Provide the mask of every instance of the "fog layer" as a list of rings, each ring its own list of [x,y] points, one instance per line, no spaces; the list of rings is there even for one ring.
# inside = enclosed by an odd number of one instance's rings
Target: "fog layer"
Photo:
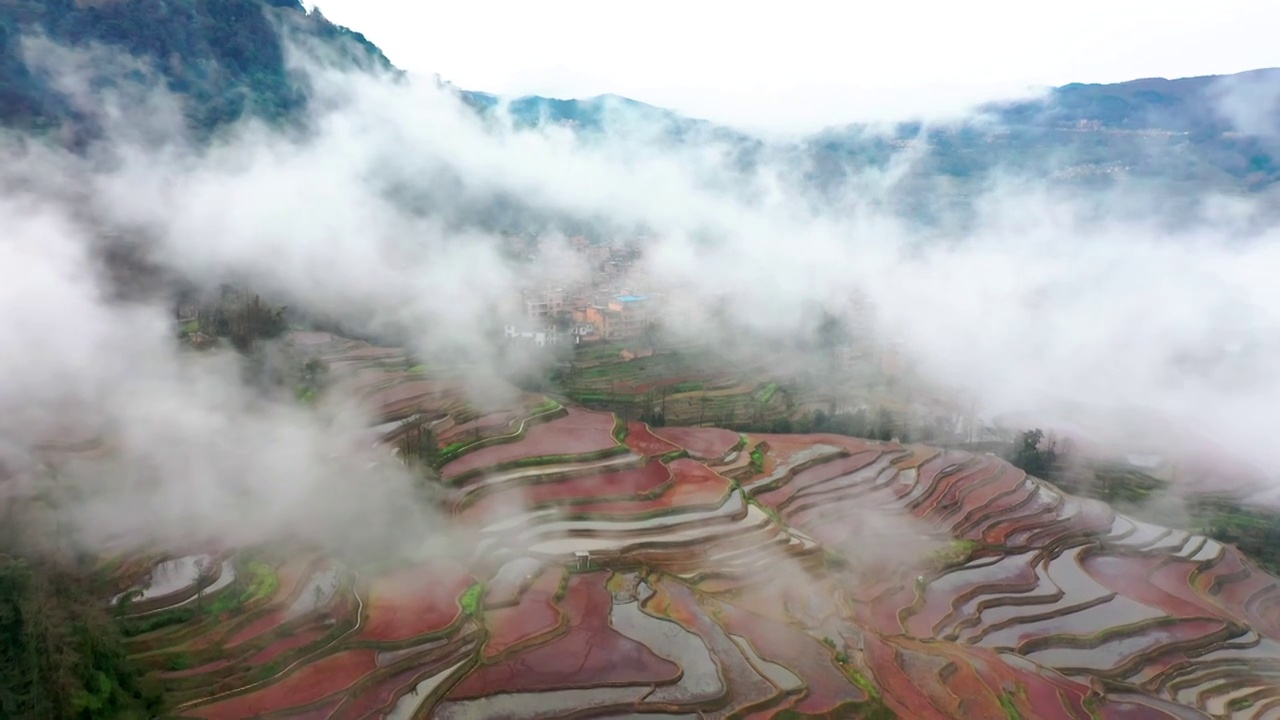
[[[476,218],[502,199],[548,215],[604,219],[618,227],[648,227],[644,259],[630,283],[636,287],[680,292],[688,301],[666,323],[714,341],[749,336],[780,344],[810,333],[813,303],[855,321],[854,291],[869,297],[877,339],[898,344],[926,378],[976,402],[983,413],[1023,410],[1031,421],[1052,420],[1062,399],[1111,409],[1152,408],[1260,466],[1280,460],[1266,436],[1280,386],[1276,233],[1251,198],[1207,202],[1195,220],[1171,231],[1146,197],[1116,185],[1105,196],[1068,199],[1021,184],[995,182],[974,199],[976,222],[930,229],[858,201],[827,210],[794,181],[797,168],[766,162],[745,175],[727,170],[731,149],[709,143],[674,147],[637,134],[583,143],[562,127],[522,133],[484,120],[433,83],[338,72],[296,50],[293,60],[311,79],[316,110],[303,129],[273,129],[248,120],[206,145],[190,145],[181,129],[180,101],[154,85],[106,93],[83,79],[102,70],[104,58],[35,43],[28,50],[59,74],[83,108],[102,118],[106,138],[78,157],[29,139],[9,138],[3,152],[0,259],[0,436],[8,467],[35,467],[50,439],[102,437],[115,449],[111,462],[71,472],[82,501],[73,504],[76,533],[86,542],[161,540],[200,534],[240,543],[283,533],[318,539],[413,546],[449,528],[412,499],[416,480],[367,448],[362,411],[340,400],[315,410],[246,385],[233,357],[179,351],[166,301],[121,302],[109,294],[96,254],[108,235],[138,240],[158,267],[208,289],[230,281],[368,333],[397,338],[425,357],[463,358],[486,371],[495,367],[500,322],[523,283],[584,278],[586,265],[564,250],[530,263],[511,260]],[[859,186],[883,196],[899,192],[893,172],[862,176]]]

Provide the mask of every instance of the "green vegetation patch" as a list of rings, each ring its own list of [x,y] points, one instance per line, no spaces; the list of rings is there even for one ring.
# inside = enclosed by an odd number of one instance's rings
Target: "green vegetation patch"
[[[238,577],[235,586],[239,591],[222,593],[208,606],[209,614],[218,615],[234,610],[255,601],[273,596],[279,588],[279,579],[273,567],[262,561],[250,561],[242,574]]]
[[[136,637],[165,628],[183,624],[191,621],[197,617],[198,612],[193,602],[182,606],[150,613],[139,617],[123,619],[120,623],[120,631],[126,637]]]
[[[764,388],[756,394],[756,400],[762,404],[768,404],[776,394],[779,388],[778,384],[774,382],[770,382],[764,386]]]
[[[464,448],[471,443],[460,441],[455,441],[447,445],[441,450],[440,455],[441,458],[453,459],[453,456],[458,455],[463,448]]]
[[[942,569],[962,565],[968,561],[981,545],[975,541],[967,539],[954,539],[943,546],[933,551],[927,558],[927,563],[931,568]]]
[[[856,718],[862,720],[897,720],[897,716],[885,703],[878,688],[863,674],[852,665],[844,653],[837,653],[836,658],[839,667],[849,680],[867,694],[869,700],[859,703],[851,703],[842,707],[843,711],[838,717]]]
[[[750,468],[754,474],[761,474],[764,470],[767,446],[764,442],[760,442],[749,452],[750,462]],[[747,436],[743,436],[744,443]]]
[[[1232,713],[1241,712],[1249,709],[1253,707],[1255,703],[1255,699],[1250,696],[1246,696],[1233,699],[1226,704],[1227,711]]]
[[[166,659],[166,667],[171,671],[182,671],[195,667],[195,661],[189,653],[183,652],[172,655]]]
[[[484,586],[480,583],[476,583],[469,587],[460,597],[458,602],[463,611],[469,616],[476,617],[480,614],[484,592]]]
[[[843,672],[852,682],[865,692],[873,701],[881,701],[882,699],[878,688],[864,675],[848,663],[847,656],[844,661],[839,663]]]
[[[1013,696],[1009,693],[1005,693],[1000,696],[999,701],[1000,705],[1008,720],[1025,720],[1024,716],[1018,709],[1014,702]]]

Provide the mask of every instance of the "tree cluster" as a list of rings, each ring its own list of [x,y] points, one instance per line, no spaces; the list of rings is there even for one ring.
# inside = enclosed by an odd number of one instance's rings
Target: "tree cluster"
[[[1042,430],[1035,429],[1023,432],[1018,436],[1011,453],[1006,459],[1012,464],[1030,475],[1047,480],[1058,471],[1060,458],[1056,441]]]
[[[48,720],[99,720],[109,718],[149,718],[158,710],[159,693],[144,691],[138,674],[127,658],[119,632],[100,600],[90,576],[84,571],[55,563],[14,558],[0,555],[0,717]]]
[[[419,463],[428,467],[434,466],[440,458],[440,451],[439,442],[435,434],[423,418],[418,417],[403,421],[397,445],[401,457],[407,464]]]
[[[199,309],[197,320],[200,331],[220,337],[227,337],[236,349],[246,353],[258,340],[275,338],[284,333],[288,326],[285,316],[286,308],[272,306],[263,301],[260,296],[230,295],[216,306]]]

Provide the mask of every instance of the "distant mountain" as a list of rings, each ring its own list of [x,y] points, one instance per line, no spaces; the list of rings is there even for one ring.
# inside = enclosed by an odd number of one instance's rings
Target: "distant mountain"
[[[1032,179],[1066,187],[1095,187],[1124,182],[1178,195],[1212,190],[1246,192],[1267,189],[1280,180],[1280,69],[1178,80],[1147,79],[1115,84],[1069,84],[1033,100],[985,105],[969,120],[944,124],[902,123],[890,128],[855,125],[833,128],[793,142],[770,142],[730,128],[615,95],[570,100],[531,96],[510,99],[442,84],[485,118],[519,130],[565,125],[587,144],[620,137],[672,146],[715,145],[724,149],[729,170],[749,171],[766,160],[786,169],[796,184],[817,197],[833,201],[889,191],[911,211],[923,199],[970,197],[994,178]],[[285,60],[286,38],[328,44],[338,61],[366,69],[393,69],[383,53],[363,36],[304,9],[298,0],[0,0],[0,125],[39,131],[68,129],[92,135],[92,118],[84,117],[49,70],[23,56],[24,38],[42,35],[64,46],[83,47],[99,44],[143,58],[186,103],[189,125],[205,134],[249,114],[274,121],[301,117],[308,104],[307,79],[290,71]],[[97,69],[96,87],[126,80]]]
[[[1149,78],[1111,84],[1090,84],[1072,83],[1052,90],[1046,97],[1030,101],[989,104],[983,109],[998,116],[1004,124],[1055,127],[1087,127],[1132,130],[1156,129],[1197,134],[1200,138],[1237,130],[1218,107],[1224,94],[1234,89],[1280,85],[1280,67],[1243,72],[1233,75],[1203,76],[1177,79]],[[1280,107],[1271,107],[1272,113],[1280,113]]]
[[[483,115],[490,116],[502,109],[516,127],[526,129],[553,124],[571,127],[586,135],[614,132],[630,127],[660,130],[673,139],[684,139],[700,133],[714,133],[726,136],[736,136],[741,134],[705,120],[686,117],[666,109],[614,94],[606,94],[583,99],[560,99],[537,96],[524,96],[506,100],[490,93],[460,90],[458,95],[467,103]]]
[[[1221,189],[1259,190],[1280,180],[1280,69],[1265,69],[1230,75],[1175,79],[1149,78],[1113,84],[1071,84],[1054,89],[1036,100],[990,104],[980,109],[980,118],[961,125],[924,130],[919,137],[930,145],[930,171],[962,178],[998,168],[1016,173],[1031,173],[1064,181],[1105,182],[1122,179]],[[1249,112],[1270,116],[1267,133],[1242,126],[1235,105],[1243,101],[1251,105]]]
[[[1274,119],[1268,126],[1280,132],[1280,68],[1229,75],[1174,79],[1145,79],[1113,84],[1069,84],[1033,100],[986,104],[966,121],[945,123],[902,122],[890,128],[856,124],[818,132],[798,142],[769,148],[750,135],[615,95],[566,100],[533,96],[514,98],[504,107],[496,96],[459,90],[460,96],[485,116],[503,107],[517,129],[555,124],[573,127],[586,139],[648,128],[653,136],[669,141],[714,141],[738,145],[740,166],[747,167],[766,156],[786,158],[800,170],[806,183],[833,192],[847,189],[846,181],[866,172],[887,170],[895,160],[912,158],[902,186],[926,185],[936,192],[940,181],[953,191],[972,187],[1000,173],[1039,178],[1062,184],[1088,186],[1125,181],[1160,184],[1185,189],[1259,190],[1280,181],[1280,137],[1243,132],[1227,111],[1233,93],[1260,91],[1256,110]]]
[[[449,87],[465,102],[483,117],[492,119],[500,116],[518,131],[551,126],[561,126],[572,129],[580,138],[589,141],[621,136],[629,138],[673,144],[714,142],[738,147],[744,158],[764,148],[763,141],[744,133],[706,120],[687,117],[666,109],[614,94],[607,94],[581,99],[560,99],[537,96],[524,96],[508,99],[487,93]]]

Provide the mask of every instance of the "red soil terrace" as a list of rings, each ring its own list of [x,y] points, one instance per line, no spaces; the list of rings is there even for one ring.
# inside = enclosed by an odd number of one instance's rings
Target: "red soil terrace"
[[[563,505],[567,511],[581,511],[580,504],[607,498],[623,500],[639,498],[662,492],[673,480],[672,472],[661,462],[654,458],[641,467],[606,473],[573,476],[527,485],[520,489],[519,507],[535,508],[551,505]],[[512,509],[510,493],[498,493],[483,497],[465,509],[461,517],[478,519],[499,517],[502,511]]]
[[[680,428],[664,427],[653,429],[654,435],[688,451],[693,457],[706,460],[715,460],[724,456],[741,441],[738,433],[717,428]]]
[[[480,697],[496,693],[541,691],[641,682],[661,684],[672,682],[680,676],[681,668],[656,655],[646,647],[618,633],[609,626],[610,595],[605,586],[607,572],[573,576],[559,605],[569,621],[566,632],[555,639],[494,664],[482,666],[461,682],[448,696],[452,700]]]
[[[625,443],[635,454],[645,456],[660,456],[678,450],[677,446],[655,435],[646,423],[631,421],[627,423],[628,431]]]
[[[376,669],[375,650],[350,650],[330,656],[296,670],[279,682],[257,690],[190,711],[188,715],[213,720],[241,720],[308,704],[347,689],[366,674]]]
[[[488,610],[486,614],[486,624],[490,631],[490,636],[483,653],[485,659],[490,660],[503,654],[518,646],[558,630],[566,618],[556,603],[556,597],[564,580],[565,572],[562,568],[552,568],[544,571],[522,596],[516,606]]]
[[[466,490],[484,486],[460,512],[473,541],[459,557],[395,569],[344,569],[345,592],[330,606],[290,625],[287,611],[315,569],[299,560],[279,568],[280,586],[270,603],[177,625],[129,641],[167,692],[167,714],[187,717],[384,717],[399,699],[429,717],[671,716],[860,718],[894,712],[898,718],[1263,718],[1280,717],[1280,583],[1231,548],[1133,523],[1102,504],[1065,495],[989,455],[827,436],[752,435],[747,450],[766,440],[763,469],[742,458],[715,469],[741,437],[725,430],[629,427],[626,447],[646,464],[599,470],[588,455],[615,448],[613,415],[572,410],[566,417],[526,427],[524,437],[467,453],[445,467],[445,477],[472,476],[466,483],[451,483],[449,503]],[[348,369],[373,371],[396,358],[385,353],[340,353]],[[428,387],[410,380],[380,396],[386,404],[418,402]],[[477,581],[488,591],[469,617],[460,600]],[[178,653],[192,653],[195,667],[175,672],[158,666]],[[664,465],[656,459],[677,446],[694,455]],[[268,678],[254,673],[281,660],[295,663]],[[557,457],[517,471],[510,462]]]
[[[553,455],[579,455],[599,452],[618,446],[613,436],[614,419],[611,414],[574,409],[565,416],[548,422],[528,425],[520,441],[496,444],[470,452],[447,464],[442,471],[442,477],[449,479],[471,471],[524,459]]]
[[[465,590],[475,583],[475,579],[450,562],[432,562],[403,568],[375,578],[368,589],[365,611],[368,616],[360,631],[361,638],[373,641],[400,641],[440,632],[460,619],[462,611],[458,600]]]
[[[717,505],[724,500],[732,487],[730,480],[690,458],[681,458],[671,462],[668,467],[673,479],[667,490],[658,497],[651,499],[633,499],[574,505],[570,510],[576,513],[610,515],[644,514],[690,506]]]

